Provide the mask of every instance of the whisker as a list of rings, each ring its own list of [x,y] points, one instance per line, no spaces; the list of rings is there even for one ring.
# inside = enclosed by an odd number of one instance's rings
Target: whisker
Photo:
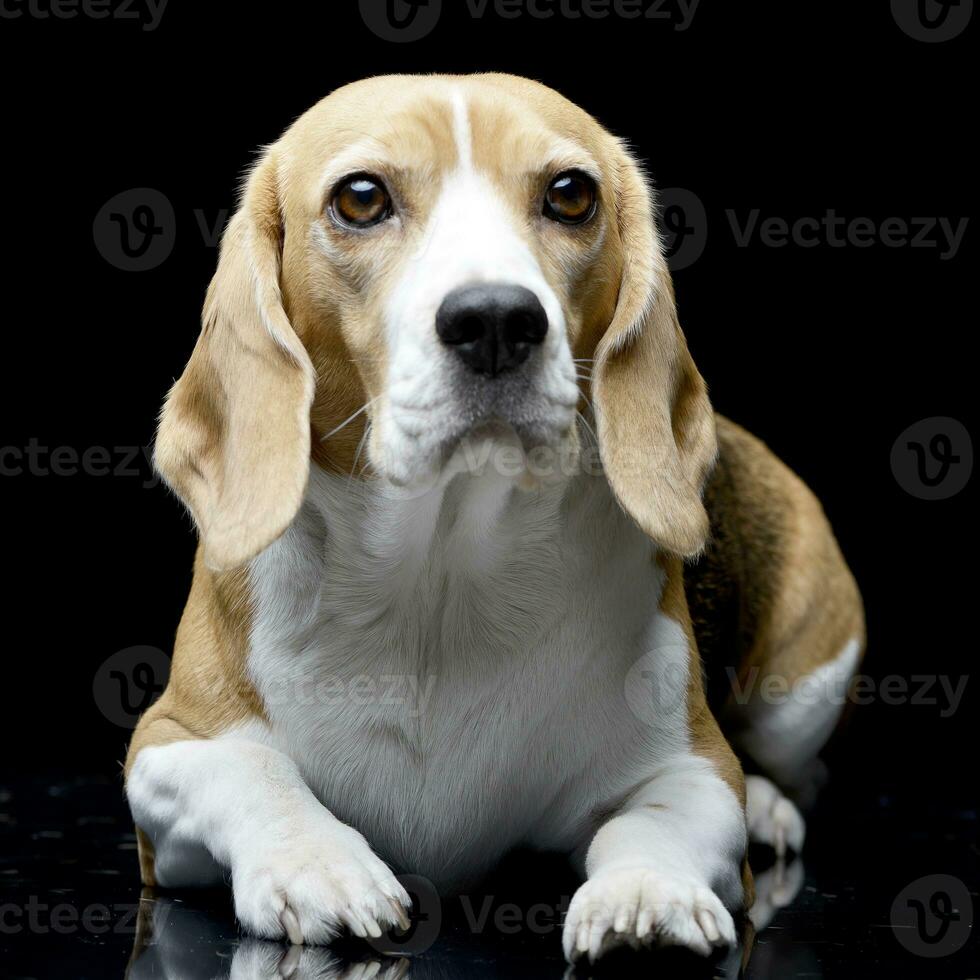
[[[581,411],[576,411],[576,415],[592,438],[594,446],[598,446],[598,439],[594,431]]]
[[[596,415],[594,406],[591,400],[588,396],[584,388],[580,384],[579,389],[579,393],[580,397],[585,403],[588,408],[591,417],[594,421]],[[591,387],[593,380],[592,378],[585,379],[579,378],[580,381],[584,380],[588,382],[591,390]]]
[[[348,425],[369,408],[377,398],[373,398],[360,408],[352,415],[321,438],[321,442],[325,441]]]
[[[364,431],[358,445],[352,465],[351,472],[349,478],[349,483],[353,480],[356,472],[359,459],[372,427],[370,420],[365,427]]]

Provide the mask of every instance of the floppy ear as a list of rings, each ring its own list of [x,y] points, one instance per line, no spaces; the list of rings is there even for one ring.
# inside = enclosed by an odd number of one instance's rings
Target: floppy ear
[[[231,569],[248,561],[283,533],[294,518],[304,495],[310,463],[310,407],[315,383],[311,360],[294,332],[283,309],[280,280],[282,221],[274,156],[267,154],[249,177],[240,207],[224,232],[217,271],[208,290],[202,318],[202,330],[185,371],[169,393],[162,414],[155,447],[155,464],[162,477],[190,509],[198,528],[207,565],[217,571]]]
[[[653,540],[668,551],[688,558],[703,550],[709,531],[709,522],[701,493],[716,456],[715,420],[704,382],[691,357],[677,319],[672,283],[655,225],[652,195],[637,165],[620,146],[616,211],[622,250],[622,277],[615,313],[595,353],[594,396],[600,453],[605,473],[619,502]]]

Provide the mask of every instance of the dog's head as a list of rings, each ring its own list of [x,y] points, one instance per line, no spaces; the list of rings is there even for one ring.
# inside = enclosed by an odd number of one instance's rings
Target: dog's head
[[[715,453],[714,419],[704,387],[681,334],[648,186],[625,147],[586,113],[541,84],[508,75],[376,77],[345,87],[318,103],[265,152],[247,181],[240,208],[228,225],[204,311],[202,332],[186,370],[167,398],[157,442],[157,468],[193,511],[211,568],[232,568],[254,556],[287,528],[301,503],[311,463],[402,485],[423,485],[443,472],[464,439],[504,430],[527,450],[546,449],[565,459],[577,444],[576,410],[582,395],[591,395],[603,469],[619,501],[649,535],[668,551],[690,556],[702,547],[709,527],[700,494]]]

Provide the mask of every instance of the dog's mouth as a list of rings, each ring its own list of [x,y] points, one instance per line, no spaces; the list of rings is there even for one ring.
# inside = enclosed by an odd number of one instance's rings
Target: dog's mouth
[[[398,486],[433,485],[461,474],[510,478],[521,484],[547,482],[570,471],[578,448],[576,420],[580,394],[573,372],[534,355],[514,369],[490,376],[468,370],[462,365],[441,363],[437,385],[418,375],[409,389],[397,384],[376,441],[372,446],[372,460],[379,459],[377,469]]]
[[[575,472],[579,446],[573,411],[567,419],[555,420],[528,413],[515,418],[484,410],[475,418],[453,411],[450,424],[433,422],[432,426],[398,451],[385,453],[386,464],[380,468],[387,479],[397,486],[423,489],[445,484],[459,476],[509,481],[524,489],[551,483]]]
[[[493,378],[475,374],[456,375],[450,387],[449,400],[467,434],[475,434],[484,426],[509,426],[528,444],[556,441],[566,430],[573,426],[579,395],[577,384],[564,385],[563,378],[549,380],[547,367],[535,356],[530,362]]]
[[[521,489],[532,489],[557,482],[575,472],[579,453],[579,445],[574,425],[560,430],[552,426],[544,429],[539,425],[524,425],[495,415],[445,441],[439,448],[437,470],[439,481],[447,481],[459,476],[474,478],[487,478],[503,483],[511,482]]]

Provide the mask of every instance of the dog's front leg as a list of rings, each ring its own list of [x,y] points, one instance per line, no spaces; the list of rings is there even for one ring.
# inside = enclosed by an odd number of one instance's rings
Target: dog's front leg
[[[746,846],[744,808],[734,792],[706,759],[691,755],[677,758],[637,789],[598,830],[588,847],[585,859],[586,881],[573,896],[564,927],[564,951],[570,962],[586,954],[593,960],[614,946],[650,944],[683,946],[708,956],[714,947],[735,945],[736,937],[732,915],[744,902],[741,866]]]
[[[186,739],[139,748],[127,777],[127,794],[136,824],[153,842],[155,882],[164,887],[212,884],[216,867],[230,869],[237,917],[246,930],[260,937],[303,943],[328,943],[345,927],[358,936],[380,937],[383,928],[408,924],[405,912],[411,902],[403,887],[358,832],[336,819],[312,794],[291,758],[259,743],[238,738]]]

